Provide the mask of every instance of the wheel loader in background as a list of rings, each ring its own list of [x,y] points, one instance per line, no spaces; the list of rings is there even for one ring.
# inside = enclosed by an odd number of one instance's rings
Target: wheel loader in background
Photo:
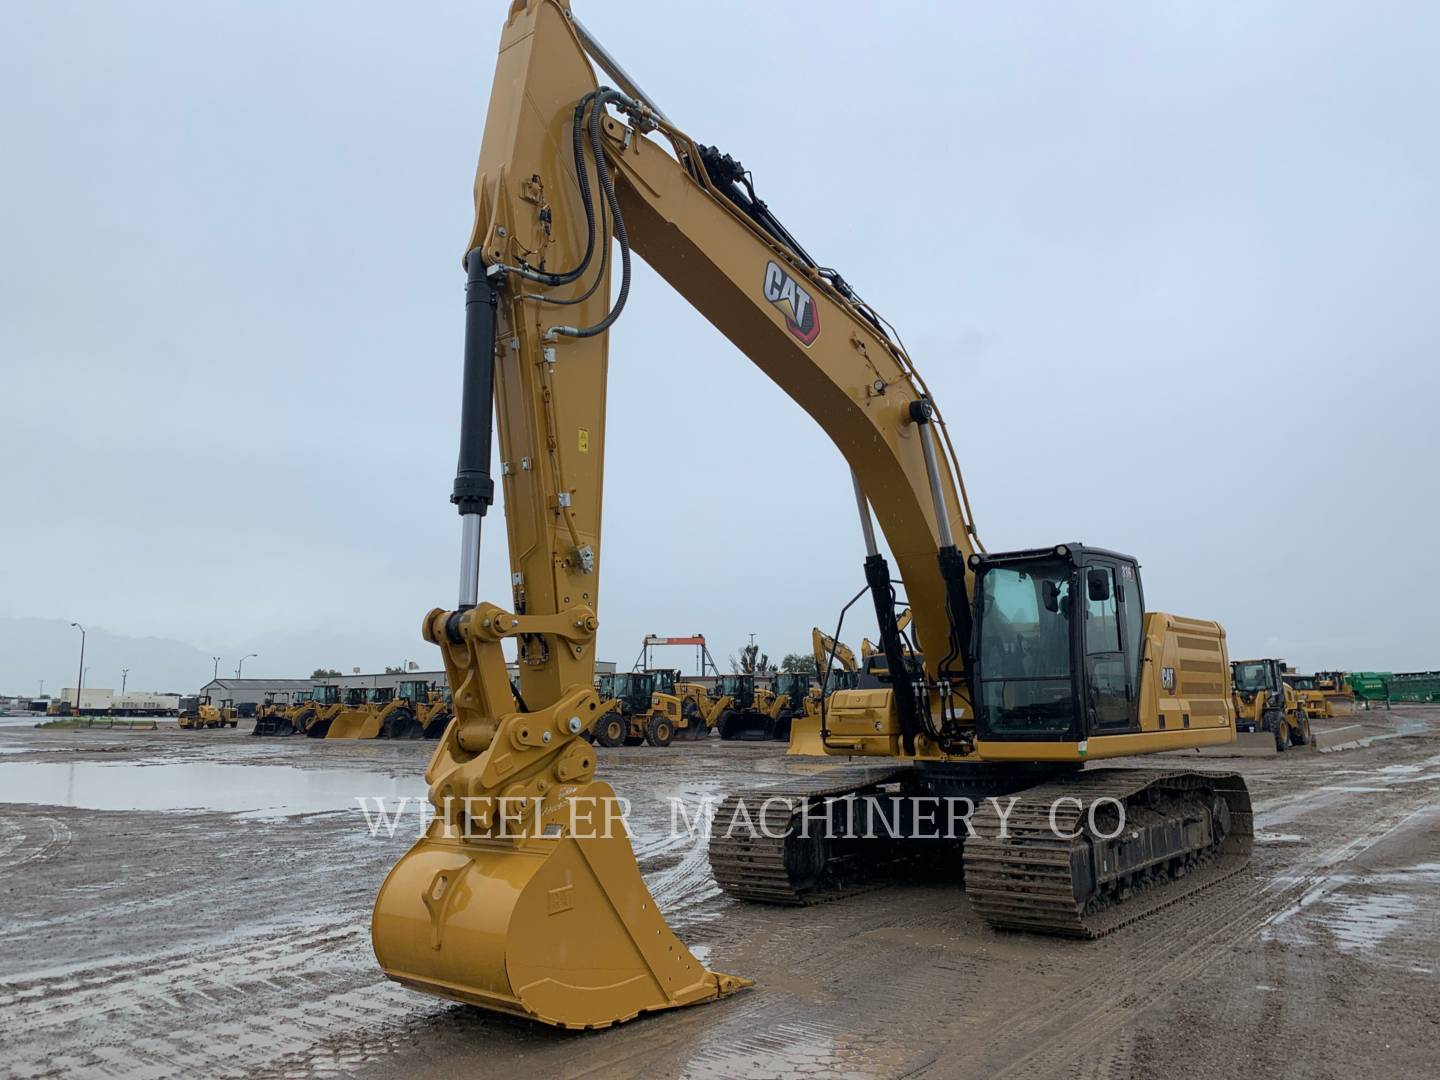
[[[833,691],[841,689],[855,689],[859,668],[854,652],[848,646],[816,627],[812,631],[812,650],[815,660],[819,685],[811,690],[805,700],[804,715],[795,719],[791,724],[787,754],[795,756],[824,756],[825,752],[820,740],[820,721],[823,702]]]
[[[437,688],[432,685],[428,691],[426,703],[416,712],[426,739],[439,739],[452,719],[453,709],[450,690]]]
[[[391,687],[350,687],[343,691],[344,706],[329,724],[323,737],[330,740],[371,739],[381,737],[380,719],[381,713],[395,701],[395,690]]]
[[[213,704],[211,695],[199,695],[180,698],[177,725],[183,729],[238,727],[238,715],[231,699],[224,699],[219,706]]]
[[[377,721],[379,737],[397,739],[414,739],[424,737],[428,714],[432,707],[431,690],[429,682],[425,680],[402,680],[388,701],[384,702],[378,711]]]
[[[348,702],[342,699],[342,690],[337,684],[320,684],[313,687],[311,700],[303,713],[303,726],[298,729],[307,736],[313,738],[325,738],[332,723],[347,706]],[[348,696],[353,699],[354,691]]]
[[[781,741],[789,741],[794,720],[805,716],[807,703],[811,692],[811,677],[806,673],[779,672],[773,675],[769,686],[755,689],[753,712],[765,720],[764,737]]]
[[[1290,746],[1306,745],[1310,740],[1310,725],[1299,697],[1283,677],[1287,670],[1284,660],[1267,658],[1263,659],[1233,661],[1230,666],[1236,731],[1248,733],[1264,732],[1273,737],[1277,752],[1282,752]]]
[[[196,729],[206,726],[202,721],[202,708],[209,708],[211,699],[207,696],[183,696],[179,699],[177,715],[177,726],[182,729]]]
[[[656,714],[651,706],[656,693],[671,696],[675,694],[677,672],[670,668],[653,671],[616,673],[601,675],[598,686],[602,710],[593,729],[595,741],[608,747],[646,743],[658,747],[669,746],[676,729],[674,721],[663,712]]]
[[[397,688],[380,687],[351,691],[347,705],[332,722],[325,737],[332,739],[421,738],[424,730],[416,715],[417,703],[428,705],[428,683],[424,681],[404,681]]]
[[[1316,675],[1303,675],[1297,672],[1287,671],[1282,674],[1282,678],[1288,689],[1294,693],[1299,708],[1307,719],[1328,718],[1330,714],[1328,698],[1320,688]]]
[[[280,734],[303,734],[318,706],[315,700],[315,690],[297,691],[292,696],[291,704],[284,710],[283,718],[289,725],[291,730],[287,732],[282,730]]]
[[[1353,715],[1357,708],[1357,698],[1347,673],[1339,671],[1320,671],[1315,673],[1316,685],[1324,697],[1326,705],[1325,716],[1334,717]]]
[[[294,734],[296,730],[290,719],[295,698],[291,692],[267,691],[255,715],[255,723],[251,734],[263,736],[286,736]]]
[[[717,699],[727,700],[727,704],[716,719],[716,728],[722,741],[770,739],[773,722],[756,709],[756,678],[754,673],[743,673],[724,674],[718,678],[712,692]]]
[[[460,453],[452,499],[462,519],[458,606],[425,616],[422,634],[440,650],[457,712],[425,771],[436,816],[379,887],[371,936],[382,971],[414,989],[567,1028],[601,1028],[649,1012],[712,1001],[748,986],[747,979],[708,970],[670,930],[641,878],[626,831],[596,826],[618,803],[583,735],[602,713],[594,680],[600,570],[608,330],[622,316],[631,283],[631,247],[823,427],[850,465],[864,550],[863,572],[889,674],[874,686],[835,691],[821,713],[820,743],[828,756],[873,758],[873,765],[802,776],[772,775],[766,787],[726,798],[711,829],[709,858],[719,886],[740,899],[796,904],[839,895],[892,860],[962,863],[969,904],[990,925],[1084,938],[1099,936],[1243,869],[1253,840],[1250,797],[1239,775],[1191,770],[1169,757],[1152,769],[1094,767],[1102,760],[1234,742],[1225,632],[1217,623],[1147,609],[1135,558],[1075,543],[988,554],[979,543],[944,418],[898,337],[841,274],[811,257],[756,192],[753,173],[720,149],[695,142],[646,96],[561,0],[512,0],[506,16],[474,187],[476,216],[463,263],[467,278]],[[973,835],[942,830],[949,843],[868,841],[844,822],[803,829],[812,799],[889,804],[891,792],[940,800],[974,799]],[[482,520],[495,495],[490,454],[496,419],[513,589],[506,606],[478,600]],[[891,291],[915,284],[903,263],[868,259]],[[912,607],[916,649],[907,658],[895,613],[900,590]],[[1045,474],[1045,487],[1087,480],[1063,469]],[[968,408],[1031,407],[1007,394]],[[518,659],[518,692],[506,675],[507,641]],[[733,828],[743,807],[766,828]],[[875,190],[877,174],[856,180],[857,194]],[[897,565],[879,552],[877,519]],[[619,87],[599,86],[592,61]]]
[[[647,726],[659,717],[668,721],[673,730],[673,737],[689,741],[702,740],[708,737],[723,713],[733,703],[729,697],[712,695],[706,686],[698,683],[678,681],[682,676],[677,672],[672,693],[657,689],[652,695]]]

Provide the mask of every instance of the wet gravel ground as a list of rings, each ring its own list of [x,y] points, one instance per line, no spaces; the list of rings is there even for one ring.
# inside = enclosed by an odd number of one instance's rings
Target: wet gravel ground
[[[0,725],[0,1074],[11,1076],[538,1076],[1333,1077],[1428,1076],[1440,1054],[1440,708],[1400,707],[1338,722],[1362,724],[1362,745],[1332,752],[1293,751],[1273,758],[1196,759],[1196,767],[1243,771],[1257,808],[1257,849],[1248,871],[1096,943],[1077,943],[987,929],[971,914],[962,891],[945,881],[891,885],[836,903],[798,910],[734,904],[714,887],[701,843],[668,837],[671,797],[694,803],[807,764],[783,757],[779,746],[695,743],[604,752],[600,774],[632,801],[637,856],[650,888],[678,934],[713,968],[754,978],[756,987],[723,1002],[655,1016],[600,1033],[566,1034],[410,992],[382,979],[369,949],[368,918],[376,886],[421,826],[416,804],[391,836],[372,836],[353,798],[420,798],[428,744],[254,739],[241,731],[48,731]]]

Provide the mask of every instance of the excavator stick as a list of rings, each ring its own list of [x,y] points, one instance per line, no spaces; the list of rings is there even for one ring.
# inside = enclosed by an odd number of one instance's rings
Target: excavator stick
[[[667,927],[640,873],[611,787],[594,780],[598,751],[582,736],[597,729],[603,710],[594,685],[607,347],[610,223],[620,232],[618,203],[598,147],[607,136],[606,104],[565,0],[514,0],[502,36],[476,181],[476,223],[467,254],[466,321],[459,463],[451,500],[462,515],[460,584],[457,610],[434,610],[424,619],[422,635],[441,651],[454,709],[425,774],[436,815],[423,838],[394,866],[377,895],[372,921],[374,954],[388,976],[410,987],[563,1028],[602,1028],[648,1012],[713,1001],[750,983],[708,970]],[[513,611],[477,601],[482,522],[494,496],[490,456],[496,417],[510,557]],[[502,642],[515,644],[519,685],[510,684]],[[628,287],[629,261],[620,234],[622,279]],[[564,307],[543,306],[530,298],[538,292]]]

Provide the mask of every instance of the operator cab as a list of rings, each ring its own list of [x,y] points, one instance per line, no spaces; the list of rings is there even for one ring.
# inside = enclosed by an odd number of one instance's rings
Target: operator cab
[[[971,556],[968,564],[976,576],[971,664],[979,738],[995,741],[1081,741],[1093,736],[1139,731],[1139,696],[1144,610],[1138,563],[1130,556],[1077,544],[1061,544],[1053,548]]]
[[[747,709],[753,704],[755,691],[755,680],[753,674],[729,674],[720,677],[716,689],[717,696],[731,696],[734,700],[734,707],[738,709]]]
[[[809,693],[811,680],[809,675],[804,673],[780,673],[773,678],[771,690],[778,696],[788,695],[792,707],[798,707]]]

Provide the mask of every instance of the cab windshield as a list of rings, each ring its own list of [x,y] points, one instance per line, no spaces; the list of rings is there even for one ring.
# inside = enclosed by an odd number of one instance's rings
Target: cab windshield
[[[996,567],[983,574],[979,647],[980,707],[985,725],[993,736],[1052,737],[1070,732],[1075,716],[1071,659],[1072,573],[1070,565],[1058,562],[1032,564],[1023,568]]]
[[[1269,664],[1262,662],[1239,662],[1232,665],[1232,681],[1236,690],[1246,692],[1271,689],[1270,672]]]

